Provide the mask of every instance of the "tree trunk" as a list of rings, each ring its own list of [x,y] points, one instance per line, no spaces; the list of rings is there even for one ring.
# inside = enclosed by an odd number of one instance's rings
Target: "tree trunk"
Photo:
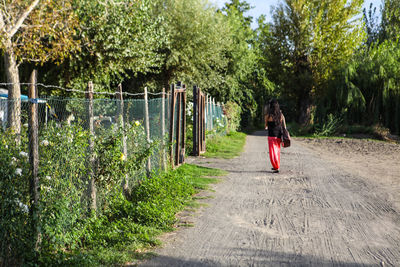
[[[307,93],[302,97],[300,97],[298,105],[299,109],[298,108],[299,112],[298,123],[302,125],[307,125],[311,123],[311,117],[312,103],[310,95]]]
[[[21,130],[21,98],[19,78],[19,72],[18,67],[16,63],[11,41],[9,39],[5,41],[4,62],[5,67],[8,86],[8,118],[7,116],[8,127],[19,137]]]
[[[170,80],[172,75],[172,73],[171,69],[167,69],[167,68],[168,67],[164,66],[162,73],[163,84],[164,88],[170,88],[170,82],[171,84]]]

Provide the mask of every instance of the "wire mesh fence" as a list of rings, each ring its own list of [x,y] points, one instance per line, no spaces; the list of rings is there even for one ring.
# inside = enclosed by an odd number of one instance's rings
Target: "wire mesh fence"
[[[122,99],[114,94],[94,93],[92,101],[85,96],[88,92],[75,91],[75,97],[43,96],[10,100],[4,94],[0,96],[0,160],[0,172],[3,177],[0,182],[0,237],[3,241],[0,250],[1,258],[6,258],[12,254],[15,258],[21,249],[25,249],[32,233],[24,227],[32,216],[32,167],[30,134],[33,132],[29,122],[32,105],[37,109],[38,167],[37,165],[38,199],[40,206],[40,220],[41,242],[48,242],[53,245],[67,242],[67,235],[54,232],[55,227],[65,233],[77,231],[88,214],[92,203],[97,214],[102,215],[122,191],[127,198],[143,176],[164,170],[167,163],[179,153],[185,153],[185,149],[174,150],[178,141],[185,146],[185,117],[178,115],[190,113],[190,105],[180,104],[171,108],[173,98],[167,93],[147,94],[124,94]],[[207,128],[211,133],[223,115],[222,106],[209,101],[206,114],[209,123]],[[17,121],[20,128],[11,126],[10,121]],[[11,228],[9,221],[16,222]],[[178,122],[171,125],[173,118]]]

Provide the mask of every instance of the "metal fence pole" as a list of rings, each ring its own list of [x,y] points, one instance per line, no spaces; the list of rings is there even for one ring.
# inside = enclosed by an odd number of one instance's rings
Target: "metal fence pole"
[[[125,132],[124,110],[124,106],[122,90],[122,86],[120,83],[117,90],[116,91],[116,98],[118,102],[117,121],[118,119],[119,126],[121,130],[122,128],[122,149],[123,157],[124,157],[126,161],[128,157],[127,146],[127,138]],[[129,187],[128,180],[128,175],[126,174],[123,181],[122,182],[122,188],[125,193],[128,191],[128,185]]]
[[[180,94],[183,96],[183,99],[181,99],[182,103],[182,110],[183,114],[182,119],[182,127],[181,131],[182,133],[182,137],[181,152],[180,159],[179,163],[183,163],[185,162],[185,158],[186,150],[185,152],[186,146],[186,102],[187,98],[186,91],[186,85],[183,85],[184,92]]]
[[[171,146],[170,151],[170,158],[172,169],[174,166],[175,161],[173,155],[174,150],[174,146],[173,142],[174,140],[173,136],[174,130],[175,111],[175,103],[176,99],[175,92],[175,84],[171,84],[171,89],[170,112],[170,133],[169,137]]]
[[[145,124],[145,128],[148,145],[149,147],[150,145],[150,129],[149,116],[148,97],[147,87],[145,87],[144,90],[144,100]],[[149,156],[149,160],[148,158],[146,168],[148,174],[150,173],[151,169],[151,159]]]
[[[86,99],[87,123],[86,128],[89,130],[88,151],[89,170],[88,175],[88,199],[89,203],[88,207],[90,212],[95,211],[97,206],[96,199],[95,173],[94,171],[95,169],[94,143],[94,130],[93,107],[93,83],[90,81],[88,84],[86,95]]]
[[[166,170],[167,168],[166,163],[166,159],[165,140],[165,102],[166,98],[165,93],[165,88],[163,88],[162,91],[162,95],[161,120],[161,124],[162,148],[162,166],[163,170]]]

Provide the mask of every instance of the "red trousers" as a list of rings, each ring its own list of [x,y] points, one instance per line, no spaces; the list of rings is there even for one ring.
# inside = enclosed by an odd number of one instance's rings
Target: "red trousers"
[[[279,169],[280,165],[280,159],[281,143],[281,139],[276,137],[268,137],[268,141],[269,153],[270,160],[273,168],[275,169]]]

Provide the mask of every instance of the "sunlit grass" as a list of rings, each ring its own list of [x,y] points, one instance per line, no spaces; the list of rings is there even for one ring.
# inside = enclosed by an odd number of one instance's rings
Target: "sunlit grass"
[[[206,147],[206,152],[202,155],[206,157],[219,158],[230,159],[240,155],[243,150],[246,140],[246,134],[239,132],[232,132],[224,136],[218,136],[211,139],[207,140]]]

